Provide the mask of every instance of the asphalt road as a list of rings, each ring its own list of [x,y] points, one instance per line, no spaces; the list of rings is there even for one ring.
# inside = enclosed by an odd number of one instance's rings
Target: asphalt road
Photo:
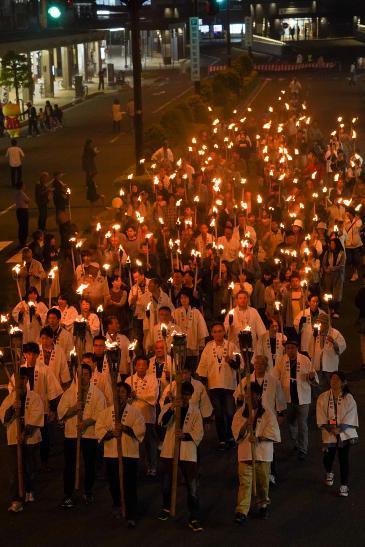
[[[275,547],[286,545],[291,547],[361,545],[365,543],[365,534],[363,493],[365,488],[364,461],[365,442],[362,433],[365,414],[365,374],[359,371],[360,362],[358,337],[354,328],[356,312],[352,302],[358,286],[346,283],[344,300],[338,327],[345,335],[349,347],[341,359],[341,368],[349,374],[351,388],[358,403],[360,418],[360,442],[351,452],[351,495],[348,499],[337,498],[335,489],[324,488],[319,437],[311,417],[310,452],[307,462],[299,463],[286,442],[287,438],[284,427],[284,441],[277,449],[279,486],[271,492],[271,518],[267,521],[251,520],[244,529],[233,524],[234,508],[237,484],[235,450],[218,455],[215,450],[216,441],[214,431],[209,432],[203,442],[200,489],[204,533],[194,535],[186,526],[185,491],[179,486],[178,515],[175,520],[162,523],[156,520],[161,500],[158,480],[147,480],[142,474],[139,488],[140,517],[137,529],[132,532],[110,518],[110,501],[105,482],[98,480],[96,488],[96,504],[90,507],[81,506],[67,513],[57,508],[62,496],[62,464],[60,431],[51,462],[55,472],[40,475],[36,503],[20,515],[10,516],[6,513],[7,502],[6,473],[0,472],[0,520],[1,540],[15,546],[63,546],[136,545],[157,547],[194,545],[227,546],[255,545]],[[359,137],[361,146],[364,132],[363,113],[363,84],[351,89],[343,78],[330,74],[323,76],[306,76],[303,80],[306,96],[317,118],[326,131],[331,131],[339,114],[349,119],[359,114]],[[44,161],[51,156],[56,165],[71,165],[67,172],[74,173],[79,160],[79,152],[75,145],[82,142],[84,137],[77,136],[80,126],[84,135],[90,130],[95,135],[103,135],[103,144],[109,137],[107,129],[98,126],[98,122],[106,119],[108,114],[107,99],[101,98],[92,121],[92,108],[86,104],[79,110],[75,109],[75,121],[70,120],[63,132],[54,135],[56,145],[52,148],[51,137],[48,152],[35,142],[30,142],[28,146],[37,146]],[[288,84],[278,76],[273,80],[269,80],[252,106],[259,111],[270,102],[274,102],[279,90]],[[114,158],[108,176],[120,168],[112,145],[105,150],[105,166],[108,158]],[[5,470],[5,447],[0,445],[0,469]],[[9,284],[2,268],[0,280],[4,282],[1,300]],[[62,148],[62,155],[55,155],[56,148]],[[88,117],[85,129],[80,123]],[[338,486],[338,470],[336,466],[336,483]]]

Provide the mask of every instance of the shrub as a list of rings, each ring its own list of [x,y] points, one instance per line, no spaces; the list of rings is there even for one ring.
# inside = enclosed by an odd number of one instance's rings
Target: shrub
[[[187,98],[188,103],[192,112],[193,121],[197,123],[209,123],[209,114],[207,106],[200,95],[194,95]]]
[[[232,69],[236,71],[239,75],[242,78],[249,75],[252,71],[253,67],[252,63],[248,56],[244,55],[241,55],[232,61]]]
[[[164,128],[159,124],[154,124],[149,126],[145,132],[144,136],[144,140],[145,148],[147,154],[152,154],[154,150],[155,150],[161,146],[163,141],[166,139],[166,132]]]
[[[161,117],[161,124],[165,130],[169,138],[173,141],[177,141],[186,138],[187,132],[188,132],[187,121],[181,108],[174,107],[164,113]]]

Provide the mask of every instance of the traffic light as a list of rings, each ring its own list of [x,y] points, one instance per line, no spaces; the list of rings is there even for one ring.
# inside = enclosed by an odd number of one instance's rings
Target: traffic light
[[[53,0],[49,0],[51,1],[47,1],[46,7],[47,25],[49,27],[59,27],[63,26],[65,13],[65,7],[63,1]]]

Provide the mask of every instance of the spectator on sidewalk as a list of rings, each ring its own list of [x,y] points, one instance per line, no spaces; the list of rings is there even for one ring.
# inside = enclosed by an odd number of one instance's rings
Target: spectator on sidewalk
[[[35,201],[37,205],[38,209],[38,226],[39,230],[46,231],[46,226],[48,211],[48,204],[50,192],[49,185],[50,177],[48,172],[44,171],[40,173],[39,180],[35,186]]]
[[[118,98],[115,98],[113,102],[112,109],[113,134],[114,133],[120,133],[121,129],[121,126],[122,114],[120,102]]]
[[[129,127],[130,131],[133,131],[134,127],[134,117],[135,113],[134,100],[131,98],[130,98],[126,105],[126,112],[129,122]]]
[[[99,82],[98,86],[98,90],[103,90],[104,92],[104,88],[105,68],[101,68],[98,74]]]
[[[5,156],[8,160],[9,165],[10,169],[11,181],[11,186],[16,187],[18,183],[20,183],[22,179],[22,161],[24,157],[24,153],[22,149],[18,145],[16,139],[11,139],[11,146],[7,148]]]
[[[32,102],[28,102],[27,105],[27,110],[24,112],[27,114],[28,118],[28,136],[39,135],[38,122],[37,112],[35,107],[30,103]]]
[[[54,107],[53,114],[55,123],[60,127],[63,127],[63,111],[59,108],[58,104],[55,104]]]
[[[18,223],[18,233],[19,245],[21,248],[25,246],[27,242],[28,235],[29,219],[29,207],[30,199],[25,192],[23,183],[20,179],[16,186],[15,199],[16,215]]]

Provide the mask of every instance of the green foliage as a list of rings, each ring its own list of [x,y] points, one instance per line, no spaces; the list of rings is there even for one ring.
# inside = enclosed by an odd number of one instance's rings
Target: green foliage
[[[146,149],[147,155],[151,153],[162,145],[162,143],[166,138],[166,132],[164,128],[159,124],[154,124],[149,126],[145,132],[144,137],[145,151]]]
[[[252,63],[248,56],[244,55],[241,55],[233,60],[232,63],[232,69],[234,70],[242,77],[248,76],[252,71],[253,67]]]
[[[193,121],[196,123],[209,123],[209,115],[207,106],[200,95],[194,95],[187,98],[186,101],[190,108],[191,109]]]
[[[16,101],[19,102],[19,91],[20,87],[30,88],[33,84],[32,77],[28,61],[27,56],[23,54],[19,54],[13,51],[8,51],[3,57],[1,62],[0,85],[14,88],[16,93]]]
[[[162,115],[161,120],[161,125],[166,131],[168,138],[173,142],[185,139],[188,131],[188,121],[185,117],[182,109],[177,107],[168,110]]]

